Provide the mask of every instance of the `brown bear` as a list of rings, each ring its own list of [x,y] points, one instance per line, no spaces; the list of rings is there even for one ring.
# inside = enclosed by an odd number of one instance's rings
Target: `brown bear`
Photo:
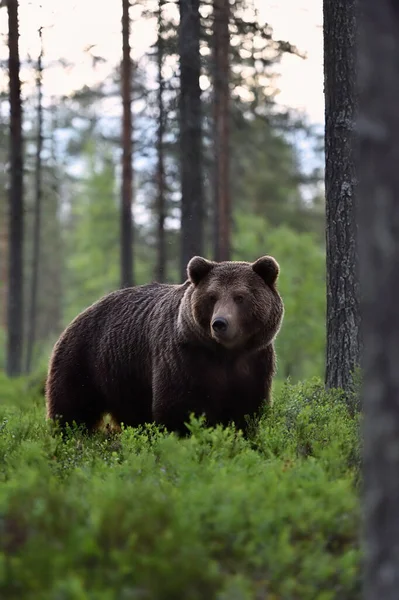
[[[245,432],[247,417],[256,417],[264,402],[268,401],[275,368],[275,353],[273,343],[282,321],[284,309],[282,300],[276,288],[279,266],[273,257],[265,256],[253,263],[227,261],[218,263],[199,257],[192,258],[187,266],[188,281],[179,285],[154,283],[112,292],[89,307],[76,317],[59,338],[52,353],[46,387],[47,416],[51,419],[58,419],[61,426],[74,421],[93,431],[106,413],[110,414],[114,422],[132,426],[154,422],[180,434],[187,433],[186,423],[191,413],[204,416],[208,426],[233,423]]]

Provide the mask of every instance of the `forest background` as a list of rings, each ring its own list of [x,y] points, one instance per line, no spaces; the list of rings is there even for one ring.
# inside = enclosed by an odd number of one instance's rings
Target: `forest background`
[[[95,11],[94,2],[85,2],[85,9],[44,0],[20,5],[20,43],[24,144],[24,285],[22,370],[45,369],[51,348],[62,329],[78,312],[104,294],[120,286],[121,124],[121,57],[120,6]],[[279,3],[238,0],[230,4],[229,75],[229,196],[231,200],[231,240],[229,258],[251,261],[268,252],[277,258],[281,266],[280,289],[286,305],[285,321],[277,343],[279,361],[278,378],[296,381],[325,373],[325,222],[324,185],[321,5],[311,1],[301,10],[288,0]],[[182,280],[181,240],[195,233],[196,223],[181,224],[181,146],[179,142],[179,99],[180,95],[178,30],[179,10],[176,2],[136,2],[130,9],[133,70],[131,83],[133,122],[133,275],[135,285],[157,279],[176,283]],[[220,65],[214,64],[212,7],[205,2],[200,4],[201,22],[200,55],[203,159],[201,176],[204,219],[203,255],[214,258],[218,232],[215,223],[217,192],[215,188],[214,85]],[[0,108],[0,283],[0,370],[6,369],[8,229],[7,220],[9,107],[7,65],[7,17],[5,9],[0,14],[3,39]],[[30,295],[35,268],[33,261],[39,137],[40,141],[41,222],[37,272],[37,298],[33,312]],[[159,165],[160,152],[164,168],[160,192]],[[306,29],[297,35],[295,23],[306,22]],[[38,110],[41,106],[41,129],[38,133]],[[160,193],[163,201],[163,218],[160,222]],[[285,33],[298,39],[280,39]],[[286,10],[294,11],[288,20]],[[162,119],[162,144],[159,136]]]

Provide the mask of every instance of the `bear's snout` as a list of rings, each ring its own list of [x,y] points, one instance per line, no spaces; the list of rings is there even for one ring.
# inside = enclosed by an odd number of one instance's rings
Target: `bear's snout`
[[[235,315],[228,314],[224,316],[219,313],[213,317],[210,324],[212,337],[215,341],[224,346],[229,347],[234,346],[239,340],[240,336],[237,327]]]
[[[223,317],[216,317],[212,322],[212,329],[218,334],[226,332],[228,327],[228,320]]]

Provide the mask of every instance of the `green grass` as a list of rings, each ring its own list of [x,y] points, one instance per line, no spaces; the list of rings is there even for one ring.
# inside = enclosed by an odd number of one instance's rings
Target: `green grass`
[[[154,599],[165,600],[245,600],[249,599],[326,600],[355,600],[360,597],[360,555],[358,541],[359,417],[350,413],[339,394],[326,394],[318,380],[281,388],[253,440],[247,442],[231,430],[205,430],[199,421],[192,421],[192,437],[182,440],[149,427],[145,430],[126,429],[119,435],[98,434],[89,438],[74,430],[63,440],[44,420],[44,404],[34,384],[24,381],[11,382],[0,378],[0,595],[1,599],[102,600]]]

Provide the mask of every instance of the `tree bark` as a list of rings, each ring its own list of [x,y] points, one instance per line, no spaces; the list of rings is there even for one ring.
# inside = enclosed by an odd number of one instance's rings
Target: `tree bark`
[[[26,368],[26,372],[29,373],[31,369],[32,359],[36,336],[37,306],[38,281],[39,277],[40,244],[41,232],[42,176],[42,164],[41,159],[43,140],[43,118],[42,95],[42,62],[43,56],[42,33],[42,28],[39,29],[40,45],[40,51],[37,66],[37,94],[38,98],[37,111],[37,134],[35,176],[35,193],[34,216],[33,242],[32,265],[30,299],[28,322]]]
[[[354,116],[356,105],[355,32],[355,0],[324,0],[324,60],[325,82],[325,181],[326,203],[327,311],[326,387],[331,388],[341,388],[347,391],[351,388],[354,370],[359,363],[360,345],[359,329],[360,325],[358,284],[356,211],[355,194],[356,182],[353,145],[354,131]]]
[[[22,366],[23,342],[23,246],[24,226],[23,203],[23,153],[22,120],[19,45],[18,0],[7,0],[9,33],[8,37],[9,53],[9,83],[10,105],[10,168],[9,215],[9,261],[8,278],[9,282],[8,295],[8,329],[7,352],[7,375],[12,376],[17,376],[21,374]]]
[[[186,280],[186,269],[188,261],[195,255],[201,255],[203,250],[204,205],[203,194],[203,161],[202,138],[202,118],[200,76],[201,65],[200,56],[200,25],[199,0],[179,0],[180,14],[179,37],[180,72],[180,141],[181,163],[181,189],[182,193],[181,208],[181,271],[182,279]]]
[[[230,39],[229,31],[230,9],[229,0],[214,0],[213,9],[214,83],[213,97],[214,101],[214,139],[215,161],[214,169],[215,203],[215,246],[214,251],[216,260],[230,260],[231,214],[230,183],[230,149],[229,144],[230,114],[229,71],[229,61]]]
[[[399,383],[398,375],[399,345],[399,146],[399,0],[364,0],[362,4],[362,18],[360,66],[360,97],[358,125],[360,153],[360,194],[362,209],[360,213],[360,268],[362,292],[362,318],[364,381],[363,398],[365,418],[364,431],[364,448],[365,532],[366,549],[364,581],[364,599],[369,600],[397,600],[399,581]]]
[[[0,279],[1,283],[0,288],[0,328],[7,332],[8,290],[8,251],[9,247],[8,234],[8,210],[7,193],[4,185],[0,202]]]
[[[159,114],[157,148],[158,159],[157,172],[157,179],[158,197],[157,208],[158,230],[157,275],[158,282],[164,282],[166,277],[166,248],[165,229],[166,209],[165,186],[164,146],[165,117],[164,104],[164,81],[162,69],[163,69],[164,57],[163,22],[163,18],[162,9],[164,4],[164,0],[159,0],[158,17],[158,32],[157,55],[158,79],[158,104]]]
[[[122,197],[121,206],[121,287],[128,287],[133,285],[134,278],[133,271],[133,228],[132,209],[133,187],[133,168],[132,164],[133,154],[132,131],[132,99],[131,95],[132,83],[132,64],[130,42],[130,19],[129,14],[130,0],[122,0],[122,37],[123,53],[121,75],[123,115],[122,120],[122,188],[121,193]]]

